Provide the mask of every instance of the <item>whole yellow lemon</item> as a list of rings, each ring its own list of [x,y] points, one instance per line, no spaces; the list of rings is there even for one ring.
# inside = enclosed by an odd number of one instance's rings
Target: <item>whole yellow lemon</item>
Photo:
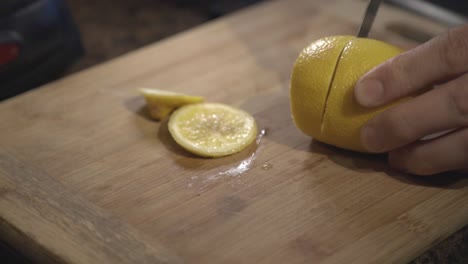
[[[360,140],[360,129],[365,123],[377,114],[391,106],[391,105],[371,109],[362,107],[355,100],[353,90],[358,79],[377,65],[401,53],[402,49],[377,40],[365,38],[358,38],[351,36],[331,36],[316,40],[302,51],[295,62],[291,78],[290,95],[290,100],[292,115],[296,126],[304,133],[319,141],[345,149],[361,152],[367,152]]]

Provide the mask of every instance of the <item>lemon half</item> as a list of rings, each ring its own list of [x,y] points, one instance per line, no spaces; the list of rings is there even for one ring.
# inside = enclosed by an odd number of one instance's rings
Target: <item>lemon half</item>
[[[172,92],[163,90],[146,88],[141,88],[140,91],[144,97],[147,103],[148,109],[151,117],[157,120],[161,120],[170,115],[175,109],[184,105],[203,102],[204,98],[199,96],[195,96]]]
[[[296,126],[304,133],[311,136],[317,140],[341,148],[361,152],[367,152],[360,139],[360,131],[363,125],[377,114],[406,99],[402,99],[394,103],[375,108],[366,108],[359,105],[354,97],[353,89],[359,78],[379,64],[401,53],[401,49],[381,41],[365,38],[358,38],[351,36],[329,36],[314,41],[303,50],[296,60],[291,77],[290,98],[292,116]]]
[[[257,133],[257,126],[254,118],[248,113],[244,111],[228,105],[217,103],[199,103],[184,106],[173,112],[169,120],[168,125],[169,131],[175,141],[186,150],[194,154],[205,157],[218,157],[230,155],[240,151],[249,145],[255,140]]]

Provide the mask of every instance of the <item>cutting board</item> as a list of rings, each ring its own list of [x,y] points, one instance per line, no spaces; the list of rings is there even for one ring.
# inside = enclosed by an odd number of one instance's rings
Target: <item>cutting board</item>
[[[1,103],[0,108],[0,232],[1,239],[41,263],[381,263],[406,263],[468,223],[468,179],[462,175],[449,174],[436,178],[421,178],[399,173],[388,167],[383,156],[366,155],[340,150],[320,143],[300,133],[291,120],[288,95],[289,78],[294,60],[302,48],[319,37],[336,34],[356,34],[367,1],[331,0],[286,0],[266,2],[178,35]],[[225,103],[244,109],[253,115],[263,133],[256,142],[240,153],[225,158],[207,159],[191,155],[176,145],[168,133],[166,122],[156,122],[148,117],[144,100],[136,90],[141,87],[150,87],[204,96],[207,101]],[[388,6],[382,6],[370,36],[408,49],[445,30],[443,26]]]

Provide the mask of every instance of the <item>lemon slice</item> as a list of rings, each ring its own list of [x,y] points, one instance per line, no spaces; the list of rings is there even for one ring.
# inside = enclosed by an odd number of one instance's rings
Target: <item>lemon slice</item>
[[[253,117],[248,113],[244,111],[224,104],[216,103],[198,103],[184,106],[178,109],[171,115],[168,125],[170,133],[176,142],[185,149],[194,154],[205,157],[217,157],[226,156],[241,151],[255,140],[257,132],[257,126]]]
[[[156,89],[145,88],[141,88],[140,91],[142,93],[146,100],[149,112],[152,118],[159,120],[163,119],[172,113],[175,109],[184,105],[203,102],[204,98],[202,97],[189,95],[162,90]]]

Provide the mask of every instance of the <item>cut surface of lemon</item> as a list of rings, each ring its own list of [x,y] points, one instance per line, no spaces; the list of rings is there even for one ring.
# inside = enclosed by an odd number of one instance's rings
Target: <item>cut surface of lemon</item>
[[[171,114],[175,109],[184,105],[203,102],[204,98],[203,97],[190,95],[179,93],[172,92],[158,89],[146,88],[141,88],[140,91],[144,97],[146,101],[149,112],[151,117],[157,120],[161,120],[165,118]]]
[[[249,145],[255,140],[257,133],[257,126],[254,117],[247,112],[234,107],[218,103],[199,103],[184,106],[176,110],[171,116],[168,123],[169,131],[175,141],[181,146],[188,151],[199,156],[208,157],[220,157],[230,155],[240,151]]]

